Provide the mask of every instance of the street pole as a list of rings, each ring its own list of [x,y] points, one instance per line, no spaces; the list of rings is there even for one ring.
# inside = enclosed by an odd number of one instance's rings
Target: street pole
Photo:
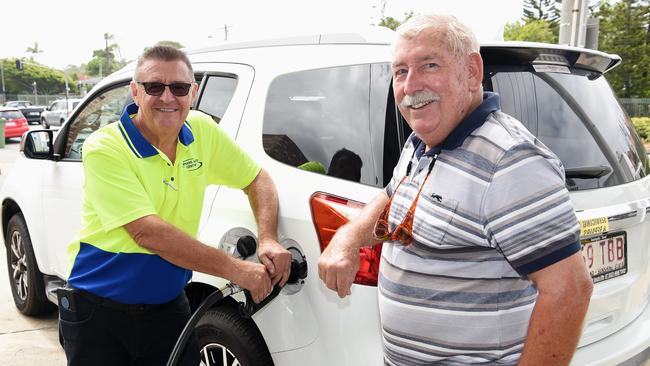
[[[3,103],[6,103],[6,98],[7,100],[6,94],[5,83],[4,74],[4,70],[3,66],[4,60],[0,60],[0,76],[2,85]]]
[[[32,87],[33,85],[34,102],[35,105],[38,105],[37,94],[37,82],[35,81],[33,81]]]
[[[64,71],[65,89],[66,111],[66,115],[69,115],[69,105],[68,101],[69,97],[69,89],[67,73],[68,72]]]

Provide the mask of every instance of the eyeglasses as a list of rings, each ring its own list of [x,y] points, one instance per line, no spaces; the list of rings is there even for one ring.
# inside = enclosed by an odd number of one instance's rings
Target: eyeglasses
[[[184,83],[178,82],[169,84],[165,84],[160,82],[135,82],[138,84],[143,86],[145,91],[148,95],[155,96],[160,96],[164,93],[165,87],[169,87],[171,93],[175,96],[179,97],[188,95],[189,92],[192,85],[192,83]]]
[[[407,177],[409,177],[411,168],[411,163],[410,161],[405,175],[400,181],[390,198],[382,213],[375,224],[373,232],[373,239],[376,241],[400,241],[405,246],[412,244],[413,238],[412,232],[413,228],[414,216],[418,200],[425,185],[429,177],[434,164],[437,158],[436,153],[429,165],[427,174],[402,222],[391,231],[389,229],[389,216],[390,210],[393,200],[396,195],[399,188]]]

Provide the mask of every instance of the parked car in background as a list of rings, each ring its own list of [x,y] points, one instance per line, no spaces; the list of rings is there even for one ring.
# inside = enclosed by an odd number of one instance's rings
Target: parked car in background
[[[68,99],[63,99],[57,100],[53,102],[41,113],[40,120],[41,124],[46,128],[50,128],[51,125],[61,126],[72,113],[82,99],[76,99],[70,98]]]
[[[45,106],[38,106],[34,105],[29,101],[9,101],[4,104],[8,107],[12,107],[20,109],[22,113],[27,120],[29,124],[39,124],[40,122],[41,113],[45,110]]]
[[[0,119],[4,119],[4,128],[5,140],[11,138],[17,137],[21,137],[29,128],[27,120],[18,108],[6,107],[0,107]]]
[[[400,152],[411,130],[397,109],[391,87],[390,42],[393,32],[377,34],[327,34],[241,44],[230,44],[188,52],[200,87],[194,108],[204,112],[270,173],[276,184],[279,197],[278,239],[285,245],[301,249],[310,270],[304,284],[288,288],[250,320],[240,317],[235,300],[227,298],[208,311],[197,326],[203,361],[209,365],[343,366],[383,364],[376,286],[381,255],[380,245],[360,249],[361,265],[349,297],[341,300],[318,279],[317,260],[338,227],[352,217],[389,182]],[[566,175],[566,185],[581,225],[582,252],[595,285],[580,344],[571,364],[578,366],[638,365],[649,358],[650,342],[650,170],[647,153],[603,74],[620,63],[620,57],[593,50],[538,43],[508,42],[481,45],[481,53],[485,63],[483,83],[485,90],[500,93],[502,110],[518,119],[562,160]],[[116,121],[131,98],[129,86],[136,64],[132,64],[102,80],[79,105],[56,135],[51,130],[31,131],[22,139],[24,147],[2,189],[2,222],[12,291],[16,307],[25,314],[37,314],[54,309],[54,289],[63,284],[69,265],[66,248],[80,223],[83,176],[83,143],[94,130]],[[224,249],[231,248],[239,236],[256,234],[256,223],[246,196],[239,190],[212,185],[202,192],[203,206],[198,237],[203,243]],[[225,280],[196,272],[185,290],[193,309]],[[465,216],[460,206],[448,221],[463,222]],[[409,344],[414,352],[427,352],[428,344]],[[358,163],[340,164],[341,151]],[[460,226],[440,227],[451,236]]]

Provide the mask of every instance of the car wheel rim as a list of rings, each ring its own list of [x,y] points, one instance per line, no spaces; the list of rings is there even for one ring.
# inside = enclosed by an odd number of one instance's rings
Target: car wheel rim
[[[237,359],[233,353],[226,347],[220,344],[216,343],[211,343],[204,346],[201,350],[201,366],[241,366],[240,362]]]
[[[11,249],[11,265],[13,282],[18,296],[21,301],[25,301],[27,298],[27,294],[29,286],[28,283],[28,272],[26,255],[21,233],[15,230],[11,235],[10,245]]]

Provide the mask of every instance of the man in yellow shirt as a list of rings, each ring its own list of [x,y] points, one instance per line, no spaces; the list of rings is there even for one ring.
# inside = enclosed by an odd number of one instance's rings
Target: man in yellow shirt
[[[127,106],[120,120],[97,131],[87,139],[82,149],[85,175],[82,227],[68,249],[71,266],[68,282],[72,294],[59,299],[60,332],[69,365],[163,365],[190,314],[189,306],[183,290],[194,270],[225,278],[249,290],[256,302],[261,301],[275,284],[284,285],[289,276],[291,256],[277,241],[277,194],[270,176],[228,137],[208,115],[189,110],[198,89],[190,62],[183,52],[171,47],[153,46],[139,58],[130,88],[135,103]],[[258,255],[262,264],[241,261],[196,240],[204,190],[208,184],[219,184],[241,189],[247,194],[258,224],[259,238]],[[180,364],[197,366],[199,354],[195,336],[186,349]]]

